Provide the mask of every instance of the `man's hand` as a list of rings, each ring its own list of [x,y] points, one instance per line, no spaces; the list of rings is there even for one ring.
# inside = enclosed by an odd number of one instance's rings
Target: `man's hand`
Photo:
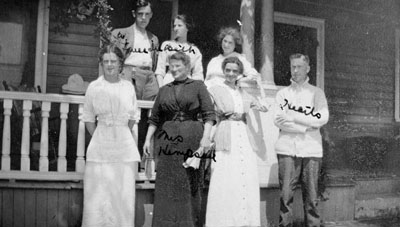
[[[279,113],[276,118],[276,121],[281,124],[294,122],[294,117],[285,113]]]

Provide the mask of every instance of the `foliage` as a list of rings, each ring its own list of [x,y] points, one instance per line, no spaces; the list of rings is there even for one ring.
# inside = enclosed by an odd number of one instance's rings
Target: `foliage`
[[[51,7],[50,14],[56,25],[54,29],[56,32],[66,34],[65,30],[68,28],[70,22],[76,20],[85,21],[94,21],[98,23],[94,31],[94,35],[96,36],[100,35],[101,44],[104,45],[110,43],[111,31],[112,31],[111,22],[110,18],[109,11],[114,9],[109,5],[107,0],[55,0]]]

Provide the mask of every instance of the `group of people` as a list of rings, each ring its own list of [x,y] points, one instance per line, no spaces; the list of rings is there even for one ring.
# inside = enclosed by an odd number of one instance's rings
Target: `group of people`
[[[241,79],[260,80],[260,75],[241,53],[241,38],[237,28],[221,28],[218,38],[221,48],[221,54],[210,60],[204,77],[201,52],[196,46],[188,42],[187,33],[192,27],[191,19],[182,14],[175,17],[173,25],[175,37],[159,46],[158,38],[146,30],[152,16],[151,4],[146,0],[138,0],[134,11],[135,23],[127,28],[115,29],[112,34],[113,43],[102,48],[98,54],[103,75],[91,83],[86,91],[83,118],[87,129],[92,136],[87,152],[84,182],[84,205],[82,226],[134,226],[135,200],[135,162],[139,162],[142,156],[155,156],[157,160],[157,175],[155,185],[152,227],[199,227],[205,225],[200,217],[206,164],[211,161],[211,177],[208,191],[205,222],[206,227],[260,226],[260,195],[256,154],[253,149],[252,136],[247,127],[246,117],[250,109],[265,112],[270,111],[262,100],[256,99],[239,86],[237,81]],[[320,127],[327,123],[329,116],[326,99],[322,90],[308,83],[309,61],[307,55],[295,54],[290,57],[292,85],[279,91],[276,98],[275,123],[280,129],[280,135],[276,145],[278,155],[281,198],[280,226],[291,226],[293,218],[292,206],[294,190],[298,182],[302,182],[305,213],[307,226],[319,226],[317,187],[318,176],[322,154]],[[150,116],[148,110],[137,111],[137,99],[155,101]],[[139,142],[134,141],[132,126],[139,120]]]

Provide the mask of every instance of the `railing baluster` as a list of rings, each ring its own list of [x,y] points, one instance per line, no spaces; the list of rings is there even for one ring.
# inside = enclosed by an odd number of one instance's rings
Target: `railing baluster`
[[[83,104],[79,104],[78,115],[79,113],[79,127],[78,131],[77,148],[77,153],[76,168],[76,172],[84,172],[85,164],[84,156],[85,146],[85,125],[83,121],[82,120],[83,108]]]
[[[39,170],[41,172],[47,172],[49,169],[48,148],[49,144],[48,123],[49,114],[51,106],[51,102],[43,102],[42,105],[42,119],[41,134],[40,149]]]
[[[10,170],[10,166],[11,160],[10,156],[11,136],[10,115],[11,117],[12,101],[14,100],[6,99],[3,104],[4,110],[4,117],[3,130],[2,151],[2,170]]]
[[[21,179],[44,180],[57,179],[61,180],[82,179],[85,166],[85,126],[82,117],[84,97],[79,96],[52,94],[37,94],[22,92],[18,92],[0,91],[0,98],[3,102],[4,112],[3,124],[1,125],[3,133],[1,149],[1,160],[0,179]],[[11,146],[11,127],[13,126],[11,120],[14,100],[23,100],[23,123],[21,143],[21,171],[10,171],[12,167]],[[32,171],[28,173],[31,167],[29,158],[31,146],[30,135],[31,137],[30,126],[32,105],[34,101],[41,102],[41,115],[42,119],[41,128],[39,165],[39,171]],[[70,104],[78,106],[79,120],[76,151],[76,167],[74,172],[67,172],[67,161],[66,157],[67,149],[67,122]],[[54,103],[60,103],[59,113],[61,122],[59,132],[57,164],[57,172],[49,172],[50,165],[49,154],[51,142],[51,135],[49,135],[50,127],[50,117],[51,105]],[[143,162],[145,170],[140,172],[136,172],[137,180],[147,183],[155,179],[155,166],[153,157],[148,157]],[[150,109],[154,103],[146,101],[139,101],[140,108]],[[138,137],[138,123],[133,126],[133,136],[137,143]],[[153,142],[150,149],[153,150]]]
[[[30,100],[23,100],[23,128],[22,132],[21,151],[21,171],[30,171],[30,160],[29,156],[30,148],[30,120],[32,105],[32,101]]]
[[[57,171],[60,172],[66,172],[67,168],[66,151],[67,144],[66,121],[67,117],[68,119],[69,103],[61,103],[60,106],[60,117],[61,121],[59,139],[57,166]]]

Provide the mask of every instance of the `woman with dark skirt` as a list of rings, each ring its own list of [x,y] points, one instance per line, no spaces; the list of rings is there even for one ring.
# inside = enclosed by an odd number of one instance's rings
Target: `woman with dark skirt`
[[[202,163],[198,169],[190,167],[186,169],[182,164],[190,157],[208,158],[205,152],[210,146],[210,130],[215,121],[215,111],[209,94],[203,82],[188,78],[190,70],[190,57],[180,51],[170,56],[169,63],[169,68],[174,80],[161,88],[155,101],[149,121],[150,125],[143,149],[146,155],[150,155],[150,140],[155,136],[154,150],[157,160],[157,174],[155,188],[153,227],[198,227],[203,226],[200,219],[201,195],[203,184],[204,167]],[[201,114],[202,122],[197,119]]]

